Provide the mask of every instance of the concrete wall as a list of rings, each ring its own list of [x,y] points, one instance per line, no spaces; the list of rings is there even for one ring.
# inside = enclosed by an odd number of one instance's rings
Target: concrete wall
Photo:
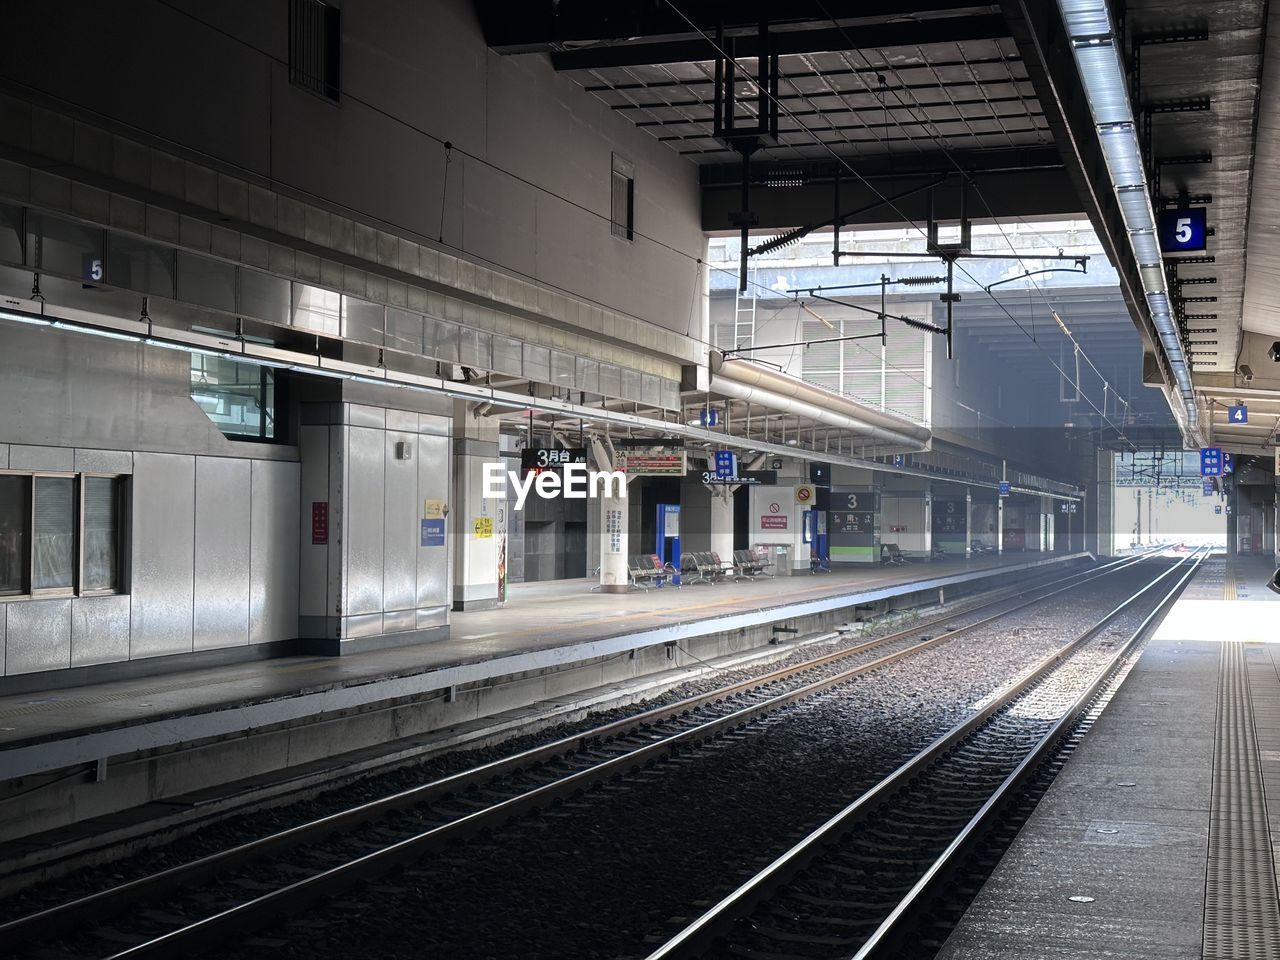
[[[191,359],[185,353],[5,324],[0,362],[0,469],[96,472],[126,476],[124,591],[112,596],[10,600],[0,604],[5,675],[79,667],[160,656],[244,647],[297,637],[299,469],[295,447],[236,443],[223,438],[189,397]]]
[[[501,57],[488,51],[467,0],[368,0],[342,5],[341,100],[335,104],[289,82],[287,3],[238,0],[214,5],[139,0],[123,17],[119,8],[54,0],[8,10],[13,35],[58,36],[57,44],[18,44],[0,64],[0,81],[38,107],[33,113],[12,102],[5,107],[6,138],[20,148],[93,166],[94,142],[82,146],[64,113],[141,143],[159,144],[186,157],[397,234],[434,241],[445,250],[681,334],[701,336],[701,236],[696,168],[552,69],[544,56]],[[635,164],[635,240],[618,240],[610,232],[610,179],[614,152]],[[127,166],[126,143],[98,136],[97,149]]]

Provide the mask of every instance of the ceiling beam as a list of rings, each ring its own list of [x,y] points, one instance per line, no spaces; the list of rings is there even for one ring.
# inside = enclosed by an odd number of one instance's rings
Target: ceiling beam
[[[780,56],[998,39],[1009,35],[1004,19],[996,14],[971,14],[966,16],[842,27],[831,26],[828,20],[823,26],[770,33],[769,51]],[[716,51],[711,42],[699,34],[685,38],[646,42],[627,42],[551,53],[552,66],[559,71],[596,69],[715,60]],[[730,50],[735,59],[753,59],[760,53],[757,36],[737,37]]]
[[[955,174],[955,166],[946,155],[917,154],[900,165],[907,168],[909,162],[935,170],[912,178],[873,179],[884,166],[879,157],[870,162],[854,157],[847,162],[870,181],[870,185],[845,172],[841,187],[841,211],[864,211],[844,220],[846,227],[920,225],[922,231],[929,215],[930,198],[926,190],[887,205],[882,201],[944,174]],[[968,208],[970,215],[980,219],[1022,217],[1079,216],[1081,203],[1066,173],[1060,168],[974,172],[972,176],[992,210]],[[830,182],[809,182],[799,187],[751,186],[748,207],[758,215],[758,232],[766,233],[826,222],[833,217],[833,189]],[[739,187],[721,183],[733,168],[740,172],[740,164],[703,170],[702,227],[709,232],[732,230],[731,214],[741,209]],[[956,175],[937,190],[935,213],[942,219],[959,216],[959,193]],[[790,170],[796,165],[783,161],[777,165]],[[757,164],[762,175],[768,170],[768,164]],[[831,147],[839,154],[840,145]]]
[[[547,52],[562,44],[615,42],[641,38],[676,40],[698,36],[689,21],[702,31],[713,32],[721,23],[729,36],[754,34],[760,23],[768,23],[778,32],[802,31],[819,25],[832,26],[832,20],[851,28],[868,19],[926,18],[963,11],[990,12],[990,5],[967,0],[796,0],[782,6],[772,0],[737,0],[733,4],[717,0],[676,0],[672,3],[650,0],[477,0],[475,6],[487,45],[501,53]]]

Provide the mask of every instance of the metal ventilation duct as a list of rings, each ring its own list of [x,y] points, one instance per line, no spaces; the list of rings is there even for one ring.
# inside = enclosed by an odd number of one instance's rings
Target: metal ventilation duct
[[[771,410],[790,413],[850,432],[854,436],[911,450],[921,450],[927,446],[932,436],[930,429],[907,419],[879,411],[846,397],[755,362],[742,359],[726,360],[722,353],[714,350],[711,354],[709,392],[757,404]]]

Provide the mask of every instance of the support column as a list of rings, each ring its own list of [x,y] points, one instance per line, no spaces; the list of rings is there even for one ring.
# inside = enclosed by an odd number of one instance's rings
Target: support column
[[[710,549],[723,560],[729,560],[732,556],[734,544],[734,501],[731,488],[723,487],[712,491],[710,509]]]
[[[493,609],[498,603],[498,534],[499,512],[505,501],[486,499],[484,495],[485,463],[503,463],[499,450],[498,424],[494,421],[475,417],[466,400],[455,403],[453,452],[454,468],[454,489],[451,518],[454,522],[454,558],[452,604],[454,610]]]
[[[970,489],[966,488],[965,497],[965,537],[964,541],[965,545],[964,553],[966,560],[972,556],[972,493]]]
[[[629,591],[628,556],[629,543],[628,522],[628,500],[624,497],[602,497],[598,499],[600,523],[600,566],[599,583],[602,593],[625,593]]]
[[[1003,533],[1004,527],[1005,497],[997,496],[996,507],[996,520],[995,524],[996,544],[996,549],[997,555],[1003,555]]]

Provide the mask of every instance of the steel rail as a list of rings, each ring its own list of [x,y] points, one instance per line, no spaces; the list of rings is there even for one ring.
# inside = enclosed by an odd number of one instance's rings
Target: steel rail
[[[1198,571],[1209,552],[1204,549],[1186,572],[1103,667],[1065,713],[1040,739],[1030,752],[1007,777],[856,953],[851,960],[876,960],[887,957],[907,934],[905,928],[921,907],[937,893],[941,881],[953,871],[983,835],[995,816],[1017,795],[1026,782],[1072,733],[1101,695],[1110,691],[1118,673],[1150,630],[1164,615]]]
[[[704,955],[705,951],[738,921],[794,877],[827,848],[856,827],[877,806],[905,786],[955,746],[988,722],[992,717],[1057,668],[1072,653],[1098,635],[1108,623],[1194,556],[1190,555],[1165,570],[1076,637],[1037,663],[1034,667],[1009,684],[980,711],[942,735],[713,906],[653,952],[645,960],[683,960]]]
[[[930,623],[918,624],[897,632],[593,728],[314,820],[25,916],[0,924],[0,943],[14,944],[67,930],[109,916],[142,901],[213,876],[278,851],[359,826],[387,813],[461,793],[472,787],[584,749],[603,740],[619,737],[748,691],[755,690],[916,635],[943,620],[1005,605],[1022,590],[1014,587],[963,611],[952,611]],[[1090,568],[1031,588],[1036,595],[1017,604],[826,679],[803,686],[710,721],[719,730],[747,722],[755,716],[966,633],[1026,607],[1152,558],[1161,551],[1155,549]],[[595,770],[601,778],[620,773],[621,761],[642,750],[642,757],[634,765],[650,762],[666,744],[669,752],[683,743],[713,735],[691,736],[706,729],[706,724],[665,738],[532,791],[458,819],[412,839],[442,843],[468,835],[492,810],[540,791],[539,802],[549,802],[566,789],[581,789]],[[522,811],[507,807],[507,818]],[[144,956],[127,951],[123,956]]]

